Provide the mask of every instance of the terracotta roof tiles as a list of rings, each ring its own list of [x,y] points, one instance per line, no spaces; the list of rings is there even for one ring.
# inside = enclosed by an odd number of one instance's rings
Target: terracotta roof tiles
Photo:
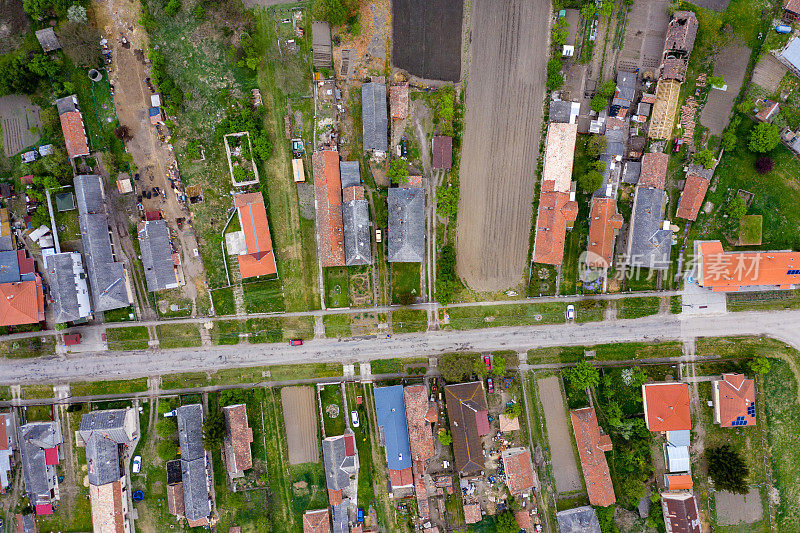
[[[277,268],[263,196],[259,191],[254,193],[240,194],[234,197],[234,204],[237,209],[240,222],[245,238],[247,254],[238,256],[240,272],[242,278],[276,274]]]
[[[37,323],[44,320],[44,303],[43,288],[41,278],[37,275],[35,280],[0,284],[0,326],[6,326]]]
[[[741,427],[755,424],[755,381],[741,374],[728,373],[722,375],[722,379],[713,382],[713,392],[715,415],[715,421],[723,427]]]
[[[502,451],[502,458],[505,470],[506,480],[506,484],[509,490],[513,494],[517,494],[525,492],[534,488],[535,482],[530,453],[527,448],[514,448]]]
[[[317,229],[319,236],[320,257],[323,267],[345,266],[344,236],[341,183],[338,152],[332,151],[314,152],[312,157],[316,196],[317,222]]]
[[[697,218],[709,185],[709,181],[695,173],[690,172],[687,176],[683,192],[681,194],[679,204],[676,213],[677,217],[693,221]]]
[[[63,113],[59,116],[65,141],[67,154],[70,159],[82,156],[89,155],[88,143],[81,114],[78,110]]]
[[[662,153],[647,153],[642,156],[642,165],[640,177],[637,186],[640,187],[651,187],[663,190],[665,186],[666,177],[669,155]]]
[[[700,285],[715,291],[738,291],[741,287],[756,286],[775,286],[788,289],[800,283],[800,252],[781,252],[767,251],[745,252],[724,252],[720,241],[695,242],[695,256],[699,258]]]
[[[611,449],[610,437],[601,434],[594,408],[589,407],[571,411],[570,415],[577,445],[582,469],[590,504],[604,507],[615,503],[616,499],[605,452]]]
[[[567,227],[577,218],[577,203],[570,200],[568,193],[553,191],[551,185],[549,189],[543,189],[540,195],[536,225],[536,232],[534,244],[534,262],[558,265],[563,264],[563,256]],[[545,184],[552,184],[552,181]]]
[[[671,382],[669,383],[650,383],[642,385],[644,404],[645,418],[647,427],[650,431],[657,432],[683,430],[690,430],[692,426],[690,410],[688,384]]]
[[[587,261],[588,266],[603,268],[611,267],[615,242],[615,238],[623,223],[623,216],[618,212],[616,198],[606,198],[594,197],[591,204],[590,223],[588,242],[589,257]]]

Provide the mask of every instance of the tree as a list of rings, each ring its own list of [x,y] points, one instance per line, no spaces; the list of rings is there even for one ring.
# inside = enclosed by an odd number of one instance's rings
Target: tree
[[[765,153],[770,151],[776,147],[780,142],[780,133],[779,129],[776,125],[768,123],[760,123],[753,128],[750,136],[749,147],[751,151],[759,153]]]
[[[351,12],[342,0],[315,0],[312,6],[312,13],[315,19],[324,20],[335,26],[341,26],[346,24]]]
[[[29,68],[29,62],[26,56],[18,55],[8,55],[0,59],[0,96],[14,93],[33,94],[37,89],[41,78]]]
[[[709,85],[715,87],[723,87],[725,84],[724,76],[720,75],[718,76],[712,76],[707,79],[708,86]]]
[[[592,110],[598,113],[605,109],[608,103],[608,98],[603,96],[602,94],[597,94],[590,100],[590,106]]]
[[[595,170],[592,170],[578,177],[578,184],[583,191],[587,193],[592,193],[597,190],[602,186],[603,179],[601,174]]]
[[[762,175],[772,171],[774,167],[774,163],[772,159],[768,156],[762,156],[757,158],[754,165],[757,172]]]
[[[563,18],[559,18],[556,22],[554,26],[552,34],[553,36],[552,38],[557,47],[560,47],[564,45],[569,35],[569,23]]]
[[[41,20],[52,11],[52,0],[23,0],[23,9],[32,19]]]
[[[169,418],[163,418],[159,420],[156,424],[156,431],[159,436],[164,439],[168,439],[172,437],[177,430],[177,425],[175,421],[174,417]]]
[[[437,204],[437,213],[441,216],[452,220],[457,214],[459,198],[459,189],[449,184],[443,184],[437,188],[436,196]]]
[[[398,183],[405,178],[409,177],[409,173],[406,161],[399,159],[392,159],[389,164],[389,168],[387,173],[387,177],[389,178],[392,183]]]
[[[504,376],[506,373],[506,359],[504,355],[498,355],[493,358],[493,362],[492,373],[497,376]]]
[[[582,390],[588,388],[595,388],[599,383],[599,371],[595,368],[585,361],[580,361],[577,365],[564,371],[564,379],[568,381],[573,389],[578,390]]]
[[[745,202],[741,197],[737,196],[727,203],[724,209],[725,213],[734,220],[738,220],[745,216],[747,212],[747,206]]]
[[[749,362],[749,366],[751,370],[755,373],[760,374],[764,374],[768,373],[771,367],[771,363],[769,359],[763,356],[759,356],[754,358]]]
[[[442,431],[438,433],[438,439],[440,443],[444,446],[449,446],[452,442],[452,438],[451,434],[447,431]]]
[[[160,440],[157,445],[157,451],[159,458],[163,461],[168,461],[172,459],[177,455],[178,451],[178,443],[173,440]]]
[[[617,88],[615,80],[608,80],[602,84],[599,88],[597,94],[601,95],[607,99],[612,97],[615,93]]]
[[[72,4],[67,10],[67,17],[69,21],[74,23],[85,24],[88,20],[86,8],[82,6],[77,4]]]
[[[225,420],[224,416],[220,410],[211,410],[203,425],[203,437],[204,447],[208,450],[214,450],[220,448],[226,435]]]
[[[607,147],[607,140],[605,136],[601,135],[592,135],[587,143],[586,148],[587,155],[592,158],[597,158],[604,152]]]
[[[731,131],[727,131],[723,133],[721,140],[721,145],[724,150],[728,151],[732,150],[736,147],[737,141],[736,134]]]
[[[481,357],[477,357],[472,360],[472,370],[475,375],[482,379],[488,375],[488,370],[485,363]]]
[[[744,494],[748,492],[749,488],[746,482],[749,472],[748,467],[738,451],[734,450],[728,443],[715,448],[710,448],[706,450],[706,458],[708,465],[708,473],[714,483],[717,490],[723,490],[738,494]]]
[[[700,151],[695,154],[694,159],[694,163],[701,165],[706,169],[710,169],[714,166],[715,160],[713,152],[709,149],[705,149]]]
[[[520,402],[514,402],[506,408],[505,413],[508,416],[512,418],[516,418],[520,415],[522,411],[522,407]]]
[[[559,88],[563,85],[564,81],[563,75],[561,73],[561,61],[557,58],[553,58],[548,62],[547,69],[547,80],[546,85],[548,90],[555,90]]]
[[[165,401],[160,401],[157,410],[160,415],[164,415],[172,410],[172,406],[169,402]]]
[[[266,131],[262,131],[251,138],[252,148],[252,153],[256,158],[262,162],[268,161],[271,156],[272,148],[273,148]]]
[[[520,529],[513,512],[507,509],[498,515],[496,521],[496,533],[518,533]]]
[[[180,0],[170,0],[164,8],[164,12],[167,16],[172,17],[176,15],[180,10],[182,6]]]
[[[114,135],[120,140],[126,143],[132,140],[133,136],[131,132],[129,127],[125,125],[121,125],[114,130]]]

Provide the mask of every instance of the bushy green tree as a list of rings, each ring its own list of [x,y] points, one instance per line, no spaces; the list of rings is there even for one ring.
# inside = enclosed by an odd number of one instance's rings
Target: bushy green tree
[[[164,12],[167,16],[172,17],[176,15],[180,10],[182,6],[181,0],[169,0],[167,4],[164,9]]]
[[[507,509],[499,514],[496,519],[496,533],[517,533],[521,530],[516,520],[514,513],[510,510]]]
[[[458,287],[458,281],[456,271],[456,252],[453,244],[445,244],[442,248],[439,260],[437,263],[437,277],[435,283],[435,295],[436,299],[440,304],[445,305],[449,304],[452,300],[453,295]]]
[[[596,94],[590,101],[590,108],[594,111],[598,113],[605,109],[608,104],[608,98],[607,98],[600,94]]]
[[[758,123],[753,129],[750,136],[749,147],[751,151],[759,153],[765,153],[770,151],[776,147],[780,142],[780,131],[776,125],[768,123]]]
[[[209,412],[203,425],[203,437],[204,447],[208,450],[214,450],[219,448],[222,444],[226,434],[225,421],[224,416],[220,410],[213,410]]]
[[[570,27],[568,22],[563,18],[559,18],[556,22],[554,26],[552,34],[552,38],[554,42],[558,47],[562,47],[566,42],[569,35],[569,31]]]
[[[603,180],[601,174],[595,170],[591,170],[585,174],[578,176],[578,184],[583,191],[587,193],[591,193],[599,189],[602,185]]]
[[[547,80],[546,85],[548,90],[554,90],[558,89],[563,85],[564,81],[563,75],[561,73],[561,61],[557,58],[552,58],[547,65]]]
[[[20,54],[8,54],[0,58],[0,96],[17,93],[26,94],[33,94],[38,89],[41,77],[31,70],[28,58]]]
[[[738,220],[745,216],[747,212],[747,204],[741,197],[737,196],[729,201],[726,205],[724,209],[725,213],[734,220]]]
[[[708,473],[714,483],[716,489],[728,491],[737,494],[744,494],[748,492],[747,478],[749,473],[749,468],[738,451],[734,449],[728,444],[724,444],[714,448],[710,448],[706,450],[706,458],[708,466]]]
[[[725,81],[723,76],[721,75],[717,75],[719,76],[712,76],[707,79],[708,86],[721,87],[725,85]]]
[[[517,418],[521,414],[522,410],[522,406],[520,402],[514,402],[506,408],[505,413],[508,416],[512,418]]]
[[[592,158],[596,158],[600,156],[606,150],[607,146],[607,140],[605,136],[601,135],[592,135],[588,141],[586,147],[586,152],[588,156]]]
[[[771,363],[769,359],[763,356],[759,356],[754,358],[749,362],[749,366],[751,370],[755,373],[760,374],[764,374],[768,373],[771,367]]]
[[[564,379],[568,381],[571,387],[575,390],[580,390],[597,387],[599,383],[599,371],[594,367],[585,361],[580,361],[576,366],[566,369],[563,373]]]
[[[701,165],[706,169],[710,169],[714,166],[715,160],[713,152],[709,149],[705,149],[700,151],[695,154],[694,159],[694,163]]]
[[[437,213],[441,216],[452,220],[457,214],[459,198],[459,191],[458,187],[451,186],[448,184],[444,184],[437,188],[436,196],[437,202]]]
[[[178,450],[178,443],[174,440],[162,440],[158,442],[157,447],[157,453],[159,457],[162,461],[168,461],[176,457]]]
[[[721,145],[724,150],[727,151],[733,150],[736,146],[737,142],[737,137],[735,133],[731,131],[727,131],[723,133],[721,140]]]
[[[597,94],[601,95],[607,99],[611,98],[615,93],[617,88],[615,80],[608,80],[602,84],[599,88]]]
[[[492,373],[497,376],[504,376],[506,373],[506,359],[505,355],[498,355],[493,358]]]
[[[409,176],[408,166],[405,160],[399,159],[392,159],[389,164],[389,168],[387,172],[387,176],[392,183],[398,183]]]
[[[438,433],[438,439],[440,443],[444,446],[449,446],[452,442],[452,438],[451,434],[447,431],[443,431]]]

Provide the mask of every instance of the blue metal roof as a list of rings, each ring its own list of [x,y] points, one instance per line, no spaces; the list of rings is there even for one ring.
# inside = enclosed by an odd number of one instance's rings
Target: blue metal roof
[[[399,385],[385,387],[377,387],[373,390],[378,424],[383,429],[388,467],[391,470],[401,470],[412,467],[412,463],[403,391],[403,387]]]
[[[0,251],[0,283],[11,283],[20,281],[20,276],[18,258],[16,250],[9,251]]]

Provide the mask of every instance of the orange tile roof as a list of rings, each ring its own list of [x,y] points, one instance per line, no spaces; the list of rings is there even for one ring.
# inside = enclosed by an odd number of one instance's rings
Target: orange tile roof
[[[65,141],[67,153],[70,159],[81,156],[89,155],[88,143],[81,114],[79,111],[69,111],[60,115],[60,120]]]
[[[688,383],[668,383],[650,383],[642,385],[644,404],[645,418],[647,427],[650,431],[657,432],[683,430],[691,430],[691,421]]]
[[[605,268],[611,266],[612,262],[615,241],[615,237],[623,223],[623,218],[617,209],[617,201],[613,198],[602,198],[594,197],[591,204],[590,223],[588,242],[589,257],[587,261],[588,266]]]
[[[434,439],[432,431],[426,420],[429,409],[429,402],[426,387],[422,385],[406,386],[403,391],[412,460],[424,462],[435,456]]]
[[[481,509],[480,505],[477,503],[473,504],[467,504],[463,506],[465,521],[467,524],[476,523],[480,522],[482,520]]]
[[[335,506],[341,504],[343,500],[342,497],[342,490],[334,490],[328,489],[328,494],[329,502],[331,506]]]
[[[314,510],[306,511],[303,516],[303,533],[330,533],[331,531],[329,512],[328,508],[327,509]]]
[[[679,204],[676,213],[677,217],[695,221],[703,202],[706,193],[709,186],[709,181],[693,172],[687,175],[683,191],[681,194]]]
[[[677,475],[666,475],[666,483],[667,489],[672,490],[691,490],[693,487],[693,481],[691,475],[687,474],[681,474]]]
[[[409,85],[407,82],[397,85],[393,85],[389,87],[389,93],[391,117],[393,119],[405,119],[408,115]]]
[[[35,281],[25,281],[0,284],[0,326],[7,326],[37,323],[44,320],[44,298],[41,278],[37,275]]]
[[[343,189],[342,193],[343,197],[343,202],[347,203],[347,202],[365,199],[365,192],[363,186],[351,186]]]
[[[244,234],[248,254],[238,256],[239,267],[242,278],[276,274],[277,270],[266,211],[262,193],[255,192],[234,196],[234,204],[237,209],[241,226]]]
[[[695,256],[698,262],[699,282],[701,286],[717,291],[738,291],[740,287],[757,286],[776,286],[782,289],[789,289],[796,284],[800,284],[800,252],[778,252],[768,251],[746,252],[724,252],[720,241],[706,241],[704,242],[695,242]]]
[[[662,494],[662,507],[667,533],[702,533],[702,527],[699,515],[696,497],[690,493],[672,493],[670,494]]]
[[[590,504],[604,507],[615,503],[616,499],[607,461],[605,451],[610,450],[610,440],[607,435],[602,435],[598,423],[595,410],[591,407],[571,411],[570,415]]]
[[[664,190],[669,157],[666,153],[645,153],[642,157],[642,162],[640,178],[637,184],[638,187],[652,187]]]
[[[502,458],[505,470],[506,480],[506,484],[509,490],[513,494],[517,494],[534,488],[535,484],[530,453],[528,449],[523,448],[511,449],[503,451]]]
[[[748,407],[755,404],[755,381],[741,374],[728,373],[722,375],[722,379],[713,382],[714,387],[713,394],[715,406],[715,417],[722,427],[737,427],[756,424],[754,410],[752,417],[748,412]],[[733,424],[738,417],[743,417],[744,423]]]
[[[530,530],[531,526],[531,521],[530,512],[527,510],[522,510],[515,512],[515,518],[520,529]]]
[[[568,224],[576,220],[578,207],[576,202],[569,199],[569,193],[557,192],[552,189],[552,180],[544,183],[549,188],[542,190],[539,202],[534,245],[534,262],[558,265],[563,264],[563,256],[566,232]]]
[[[238,405],[223,407],[228,433],[225,440],[226,444],[226,451],[229,447],[232,452],[233,457],[227,458],[228,466],[235,466],[236,471],[240,472],[250,469],[253,465],[250,445],[253,440],[253,430],[248,426],[247,409],[243,403]]]
[[[342,206],[342,194],[338,152],[328,150],[314,153],[312,159],[315,183],[317,218],[317,229],[319,236],[320,257],[323,267],[340,266],[345,266],[344,237]]]
[[[394,488],[408,487],[413,485],[412,466],[401,470],[389,469],[389,474],[391,485]]]

